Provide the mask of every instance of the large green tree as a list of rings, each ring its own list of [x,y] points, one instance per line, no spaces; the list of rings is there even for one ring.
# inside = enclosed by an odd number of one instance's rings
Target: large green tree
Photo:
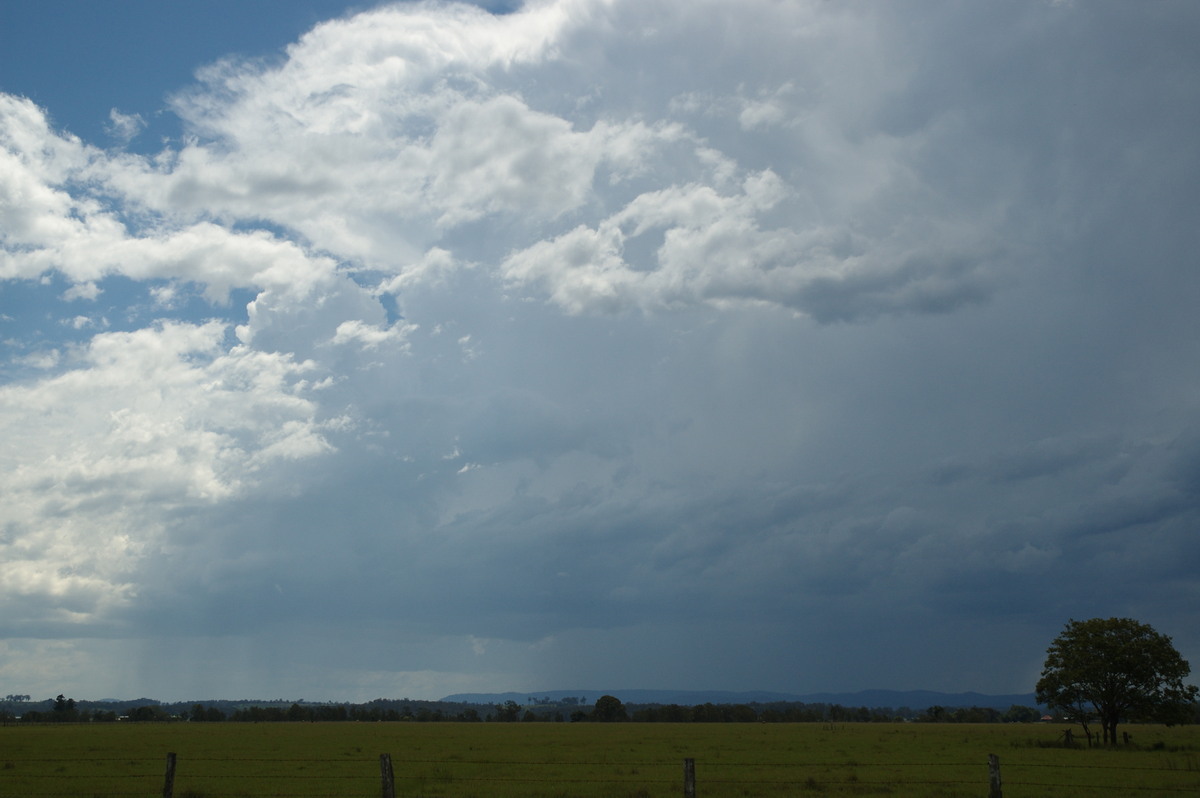
[[[1173,645],[1171,638],[1156,631],[1150,626],[1128,618],[1095,619],[1083,621],[1071,620],[1049,648],[1042,673],[1036,687],[1038,702],[1062,711],[1085,726],[1093,715],[1102,724],[1104,743],[1116,744],[1116,728],[1120,720],[1157,720],[1169,723],[1179,719],[1196,697],[1197,687],[1183,684],[1191,669]]]

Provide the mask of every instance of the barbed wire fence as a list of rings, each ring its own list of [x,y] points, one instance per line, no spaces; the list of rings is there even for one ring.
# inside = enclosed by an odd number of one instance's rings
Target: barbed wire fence
[[[1200,793],[1200,761],[1194,756],[1163,766],[1008,763],[1002,780],[998,757],[972,762],[700,762],[690,758],[674,763],[659,761],[524,761],[492,759],[395,759],[389,754],[380,754],[377,768],[373,759],[179,757],[173,752],[157,762],[109,757],[37,758],[5,763],[0,771],[0,798],[197,798],[234,793],[255,798],[366,798],[375,796],[475,794],[490,785],[510,791],[524,786],[569,795],[588,784],[590,796],[609,787],[608,794],[679,795],[683,796],[749,794],[748,787],[775,794],[783,790],[855,793],[885,788],[977,788],[991,798],[1020,797],[1026,789],[1087,791],[1093,794],[1167,796]],[[1177,784],[1138,787],[1128,783],[1136,779],[1114,778],[1118,774],[1170,774]]]

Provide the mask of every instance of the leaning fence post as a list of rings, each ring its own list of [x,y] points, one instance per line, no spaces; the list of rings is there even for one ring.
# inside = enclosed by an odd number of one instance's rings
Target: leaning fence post
[[[695,766],[693,758],[685,758],[683,763],[684,771],[684,798],[695,798]]]
[[[165,780],[162,794],[164,798],[173,798],[173,792],[176,764],[176,753],[170,751],[167,755],[166,764]]]
[[[390,754],[385,753],[380,755],[380,766],[382,786],[382,798],[395,798],[394,779],[394,773]]]
[[[989,770],[989,798],[1002,798],[1002,790],[1000,765],[998,756],[994,754],[989,754],[988,760]]]

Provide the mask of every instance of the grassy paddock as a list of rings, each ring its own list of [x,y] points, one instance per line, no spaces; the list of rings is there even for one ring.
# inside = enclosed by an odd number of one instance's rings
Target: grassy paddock
[[[998,754],[1008,798],[1200,794],[1200,727],[1130,726],[1134,747],[1116,750],[1059,747],[1064,727],[1008,724],[634,724],[218,723],[114,724],[0,727],[0,796],[147,796],[161,796],[167,751],[177,752],[176,798],[259,798],[267,796],[380,796],[379,753],[393,757],[397,795],[454,798],[554,798],[560,796],[631,798],[678,797],[682,792],[682,760],[694,757],[700,798],[772,798],[776,796],[885,795],[943,798],[987,795],[987,754]]]

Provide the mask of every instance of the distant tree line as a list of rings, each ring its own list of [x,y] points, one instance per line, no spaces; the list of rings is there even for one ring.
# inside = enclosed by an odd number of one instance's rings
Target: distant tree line
[[[1043,714],[1036,708],[1015,705],[1003,712],[992,707],[963,707],[947,708],[936,706],[923,710],[915,710],[908,707],[890,708],[850,707],[837,704],[790,702],[774,702],[766,704],[707,704],[693,706],[667,705],[645,705],[634,708],[630,719],[637,722],[715,723],[747,723],[752,722],[775,723],[882,723],[899,722],[988,723],[1030,722],[1039,720]]]
[[[0,704],[0,718],[4,723],[209,722],[510,722],[761,723],[873,723],[896,722],[950,723],[1032,723],[1044,717],[1041,709],[1015,705],[1004,711],[989,707],[951,707],[933,706],[926,709],[851,707],[835,704],[794,702],[680,705],[676,704],[624,704],[616,696],[603,696],[590,706],[575,697],[560,701],[537,698],[524,705],[511,701],[494,705],[400,699],[378,699],[364,703],[333,703],[237,700],[165,703],[146,698],[127,702],[87,702],[63,696],[32,703],[26,695],[9,695]],[[1200,723],[1200,704],[1193,704],[1191,714],[1183,722]]]
[[[0,719],[6,724],[16,722],[40,723],[153,722],[245,722],[412,721],[427,722],[450,721],[468,722],[492,719],[489,715],[481,715],[482,706],[462,703],[378,699],[365,703],[321,703],[279,700],[272,701],[234,700],[165,703],[146,698],[120,702],[99,702],[79,701],[60,695],[55,699],[34,702],[24,695],[10,696],[0,703]]]

